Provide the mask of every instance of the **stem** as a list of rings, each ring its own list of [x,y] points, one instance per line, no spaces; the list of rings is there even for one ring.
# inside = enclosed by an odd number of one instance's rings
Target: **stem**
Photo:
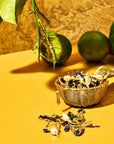
[[[45,19],[48,24],[52,23],[47,19],[43,13],[41,13],[36,4],[35,0],[31,0],[31,2],[33,9],[29,14],[30,14],[34,13],[35,15],[36,22],[37,28],[37,41],[38,55],[38,62],[40,59],[40,40],[42,37],[41,33],[40,32],[40,27],[41,27],[44,33],[46,42],[49,47],[49,49],[52,55],[53,63],[53,67],[55,70],[55,66],[56,60],[55,55],[52,44],[50,43],[49,38],[49,34],[48,36],[49,32],[48,34],[49,30],[47,33],[47,30],[44,25],[43,26],[41,19],[40,21],[39,15],[41,15],[43,19]]]
[[[31,0],[32,5],[35,16],[37,28],[37,38],[38,52],[38,62],[40,59],[40,19],[37,13],[37,8],[35,0]]]

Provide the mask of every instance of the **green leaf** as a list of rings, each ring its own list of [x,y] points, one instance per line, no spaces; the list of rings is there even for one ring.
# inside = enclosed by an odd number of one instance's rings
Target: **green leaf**
[[[20,15],[27,0],[16,0],[16,7],[15,5],[16,16]]]
[[[114,22],[113,22],[110,29],[109,38],[114,32]]]
[[[2,1],[1,10],[1,15],[2,19],[8,22],[10,22],[16,24],[15,10],[15,8],[16,0],[4,0]]]
[[[3,0],[0,0],[0,16],[1,14],[1,8]]]
[[[45,32],[47,33],[48,37],[49,43],[52,47],[52,48],[55,53],[57,61],[60,57],[60,54],[62,50],[61,48],[61,44],[58,38],[54,32],[47,28],[45,28]]]
[[[59,59],[61,55],[60,55],[62,51],[61,44],[58,38],[54,32],[49,29],[45,28],[45,30],[44,31],[47,37],[47,43],[49,47],[49,49],[52,55],[53,65],[55,66],[57,60],[59,60]]]
[[[17,24],[17,17],[22,11],[23,7],[25,4],[26,0],[0,0],[0,14],[3,20],[4,20],[11,23],[16,24]]]

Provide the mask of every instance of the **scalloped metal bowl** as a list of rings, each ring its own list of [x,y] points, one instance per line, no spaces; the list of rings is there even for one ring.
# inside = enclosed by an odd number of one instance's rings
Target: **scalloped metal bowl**
[[[108,80],[107,80],[102,84],[99,85],[99,86],[91,88],[84,88],[80,89],[74,88],[67,88],[60,86],[58,79],[55,82],[55,84],[57,89],[56,93],[58,98],[59,95],[62,98],[66,104],[73,106],[81,107],[85,107],[93,105],[99,103],[101,99],[105,94],[107,89],[108,84]]]

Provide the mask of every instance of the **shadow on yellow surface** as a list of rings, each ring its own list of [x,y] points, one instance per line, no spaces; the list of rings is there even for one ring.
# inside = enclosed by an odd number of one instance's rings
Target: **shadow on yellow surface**
[[[100,102],[101,103],[99,103],[95,106],[93,106],[93,108],[100,107],[112,104],[114,104],[114,82],[110,84],[109,83],[107,91],[105,95]]]
[[[68,71],[67,70],[72,70],[73,69],[72,66],[76,68],[74,69],[86,71],[93,68],[94,67],[102,65],[110,64],[114,64],[114,55],[110,55],[106,57],[103,61],[99,62],[88,62],[82,58],[78,51],[77,44],[78,43],[73,43],[72,46],[72,52],[70,57],[66,62],[65,64],[58,66],[57,65],[55,70],[53,70],[52,66],[51,66],[47,64],[41,60],[40,62],[35,62],[29,65],[19,68],[13,70],[10,72],[14,74],[29,73],[43,72],[47,72],[56,73]],[[77,69],[77,65],[78,63],[78,67]],[[83,66],[83,67],[81,66],[82,64]],[[66,67],[68,69],[66,70]]]
[[[71,55],[69,59],[66,63],[59,66],[56,66],[55,70],[54,71],[52,66],[47,64],[41,60],[40,62],[35,62],[29,65],[19,68],[12,70],[11,73],[15,74],[28,73],[43,72],[48,72],[57,73],[55,72],[59,71],[64,68],[68,66],[70,66],[82,61],[84,59],[77,53],[72,55]]]
[[[65,72],[65,67],[69,66],[68,65],[60,66],[56,67],[56,70],[52,70],[52,67],[46,64],[41,61],[42,62],[36,63],[34,63],[30,65],[23,67],[12,71],[10,72],[14,74],[29,73],[42,72],[55,73],[54,77],[53,77],[48,81],[46,83],[47,87],[50,89],[55,91],[56,89],[55,84],[54,86],[55,80],[59,77],[57,76],[61,76],[67,74],[68,72],[73,73],[73,69],[67,70]],[[96,108],[105,106],[109,105],[114,104],[114,82],[110,84],[109,83],[107,91],[105,95],[100,102],[101,103],[99,103],[96,105],[88,107],[86,108]],[[77,71],[85,71],[85,72],[94,67],[98,65],[98,63],[90,63],[84,62],[86,66],[84,67],[86,68],[78,68]],[[68,110],[70,108],[72,108],[68,106]]]
[[[102,62],[98,62],[94,63],[88,62],[82,58],[78,52],[72,54],[66,63],[60,66],[56,66],[56,68],[57,69],[53,70],[52,66],[51,66],[47,64],[41,60],[40,62],[35,62],[31,64],[27,65],[23,67],[18,68],[11,71],[9,71],[13,74],[33,73],[40,73],[38,72],[47,73],[53,73],[54,75],[55,76],[51,76],[51,78],[45,83],[48,89],[53,90],[55,91],[55,87],[54,83],[58,76],[62,76],[68,73],[69,71],[72,75],[74,69],[76,69],[78,71],[82,71],[87,72],[92,70],[92,72],[97,68],[102,65],[108,65],[106,64],[113,66],[114,62],[114,55],[110,56],[110,55],[104,60]],[[106,94],[99,104],[93,106],[87,108],[95,108],[104,106],[109,105],[114,103],[114,87],[114,83],[111,83],[108,87],[107,93]]]
[[[104,63],[105,62],[94,63],[88,62],[83,59],[78,53],[74,54],[73,54],[66,63],[58,66],[57,65],[54,71],[52,67],[52,66],[47,64],[41,60],[40,62],[35,62],[29,65],[15,69],[11,71],[9,71],[13,74],[29,73],[44,72],[58,73],[59,72],[65,72],[65,69],[70,66],[74,65],[75,67],[75,64],[79,63],[83,63],[81,64],[85,65],[85,69],[84,66],[82,69],[81,66],[77,68],[76,66],[75,69],[80,70],[84,70],[82,71],[93,68],[94,66],[103,65]],[[72,69],[70,68],[71,70],[69,71],[72,71]]]

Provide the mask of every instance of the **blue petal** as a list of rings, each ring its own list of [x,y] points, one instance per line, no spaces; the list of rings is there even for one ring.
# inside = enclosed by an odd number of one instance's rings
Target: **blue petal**
[[[50,132],[51,131],[47,129],[43,129],[43,132],[46,133]]]

